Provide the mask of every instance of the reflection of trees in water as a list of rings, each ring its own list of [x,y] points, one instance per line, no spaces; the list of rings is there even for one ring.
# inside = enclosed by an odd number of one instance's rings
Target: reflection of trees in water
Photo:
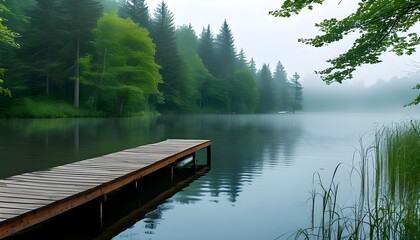
[[[163,212],[170,210],[174,208],[171,200],[169,200],[164,203],[160,205],[154,210],[146,214],[144,218],[145,228],[150,230],[144,232],[147,234],[153,234],[153,232],[152,230],[156,229],[159,224],[162,220]]]
[[[156,119],[151,117],[139,118],[103,119],[8,119],[0,120],[0,152],[2,153],[0,175],[0,179],[25,172],[34,171],[98,156],[99,156],[144,144],[158,141],[164,138],[160,133],[161,138],[157,135],[153,125]]]
[[[292,165],[295,145],[301,134],[301,127],[297,115],[216,115],[190,116],[163,116],[158,118],[158,124],[165,127],[166,136],[173,138],[203,138],[212,140],[212,171],[202,180],[198,180],[187,189],[177,194],[176,200],[180,202],[190,202],[199,199],[203,193],[209,192],[211,197],[218,197],[222,194],[227,194],[230,202],[235,202],[241,191],[243,185],[253,181],[255,177],[263,174],[263,169],[280,164],[287,166]]]

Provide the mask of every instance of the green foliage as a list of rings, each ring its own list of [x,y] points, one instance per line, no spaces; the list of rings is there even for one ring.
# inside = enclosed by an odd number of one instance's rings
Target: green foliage
[[[234,44],[234,38],[231,30],[226,20],[225,20],[223,24],[220,29],[219,33],[216,38],[215,46],[216,60],[216,69],[215,76],[226,78],[231,78],[235,70],[237,58],[236,50]]]
[[[200,36],[199,47],[199,55],[208,71],[212,74],[215,75],[216,71],[215,52],[215,44],[213,34],[210,28],[210,25],[208,25],[207,28],[203,28],[202,32]]]
[[[229,90],[230,88],[230,97],[231,111],[237,113],[254,113],[256,110],[258,105],[259,95],[258,89],[257,85],[256,80],[252,72],[247,68],[243,68],[235,73],[233,80],[230,85]]]
[[[183,87],[181,72],[181,61],[177,46],[177,43],[173,15],[169,10],[167,5],[165,2],[161,2],[155,10],[151,26],[151,33],[153,40],[156,45],[156,55],[155,59],[157,64],[161,66],[160,72],[162,76],[164,83],[160,85],[160,90],[164,96],[164,103],[159,109],[164,112],[176,112],[182,110],[183,106],[182,85]]]
[[[17,48],[19,47],[19,44],[15,42],[15,38],[19,36],[18,34],[10,30],[7,26],[3,25],[3,22],[7,19],[3,18],[4,14],[10,13],[10,11],[4,4],[0,3],[0,46],[1,48],[3,44],[9,46]],[[5,95],[11,97],[11,93],[9,89],[5,88],[4,88],[0,86],[0,95]],[[0,85],[4,81],[1,79],[4,75],[5,69],[0,66]]]
[[[1,117],[38,118],[57,118],[80,117],[93,117],[91,116],[103,117],[105,113],[98,112],[94,112],[80,109],[76,109],[70,104],[60,99],[48,97],[42,97],[32,98],[24,97],[26,98],[15,99],[15,103],[6,111],[0,114]]]
[[[123,19],[117,16],[116,13],[105,13],[98,21],[97,28],[93,31],[96,38],[93,43],[96,53],[94,57],[88,55],[80,60],[83,71],[81,82],[87,86],[94,87],[94,95],[89,97],[89,103],[92,104],[97,101],[101,110],[119,115],[129,112],[133,112],[145,110],[150,107],[149,96],[159,94],[158,88],[158,84],[162,82],[159,72],[159,67],[154,61],[155,51],[155,47],[146,29],[140,27],[130,19]],[[92,64],[92,59],[97,62]]]
[[[410,55],[416,51],[416,47],[420,44],[420,39],[417,33],[413,28],[420,20],[420,2],[417,0],[378,0],[376,1],[359,1],[359,7],[355,12],[340,20],[334,18],[325,20],[320,23],[316,24],[322,34],[310,39],[300,39],[301,42],[317,47],[321,47],[341,40],[347,35],[355,32],[359,35],[349,50],[335,58],[327,60],[332,66],[320,71],[317,71],[325,82],[329,84],[335,81],[340,83],[344,80],[352,78],[352,74],[357,68],[364,64],[373,64],[381,62],[380,58],[381,54],[388,51],[393,52],[397,55]],[[293,14],[297,14],[305,8],[312,10],[315,4],[323,4],[324,0],[288,0],[283,3],[280,9],[270,12],[271,15],[278,17],[289,17]],[[416,104],[416,100],[412,103]]]
[[[177,29],[176,34],[178,50],[182,61],[181,66],[182,71],[181,72],[183,81],[180,89],[183,97],[183,107],[185,111],[196,111],[204,105],[203,87],[204,83],[208,80],[209,74],[200,57],[198,51],[199,41],[191,25],[189,26],[182,26]]]
[[[4,44],[9,45],[15,47],[19,47],[19,44],[15,42],[15,38],[19,36],[20,35],[16,33],[9,29],[7,29],[9,28],[2,23],[6,21],[7,21],[4,17],[5,14],[9,14],[11,12],[10,11],[4,4],[0,3],[0,44]]]
[[[20,52],[20,58],[23,66],[15,69],[17,71],[22,70],[23,74],[18,75],[26,81],[24,83],[27,87],[28,91],[35,93],[44,93],[48,96],[53,86],[55,91],[61,86],[60,79],[64,76],[61,74],[65,71],[65,67],[60,62],[62,57],[58,53],[65,45],[62,40],[63,36],[62,32],[62,13],[57,1],[53,0],[36,0],[36,4],[27,14],[31,20],[29,25],[25,28],[22,40],[22,48]]]
[[[71,63],[71,67],[74,71],[74,77],[70,78],[74,83],[74,99],[73,99],[75,108],[79,107],[80,88],[79,77],[80,77],[79,62],[80,56],[84,55],[87,52],[89,43],[92,39],[92,29],[96,27],[97,21],[103,12],[103,7],[100,1],[96,0],[65,0],[62,4],[64,18],[65,20],[65,29],[67,34],[68,44],[67,48],[68,54],[66,54],[69,58],[69,63]]]

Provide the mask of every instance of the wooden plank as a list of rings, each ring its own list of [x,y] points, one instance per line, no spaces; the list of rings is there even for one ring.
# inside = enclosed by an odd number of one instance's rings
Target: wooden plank
[[[46,200],[59,200],[66,196],[67,195],[62,195],[58,196],[54,194],[54,195],[50,193],[51,194],[44,194],[40,193],[34,194],[20,193],[22,192],[8,193],[0,192],[0,198],[3,197],[11,197],[23,199],[27,199]]]
[[[18,209],[30,210],[34,210],[44,206],[46,205],[38,204],[30,204],[12,203],[2,203],[1,206],[1,208]]]
[[[29,187],[23,186],[18,186],[18,188],[17,189],[15,185],[8,187],[0,187],[0,193],[14,193],[18,191],[19,192],[25,194],[44,194],[53,193],[58,196],[60,195],[64,195],[66,196],[70,195],[74,193],[74,191],[64,190],[63,189],[59,190],[52,191],[50,190],[45,190],[38,188]]]
[[[47,205],[51,203],[55,201],[52,200],[48,200],[30,199],[27,198],[25,199],[17,197],[12,197],[0,196],[0,205],[1,207],[1,203],[11,203],[26,204]]]
[[[63,177],[55,176],[50,176],[46,175],[44,176],[40,176],[32,175],[34,176],[26,175],[27,176],[20,175],[22,176],[17,176],[9,178],[12,180],[17,180],[33,182],[48,183],[52,183],[65,185],[74,184],[80,185],[93,186],[97,184],[103,183],[104,181],[103,179],[86,179],[82,177],[80,177],[76,178],[68,176],[70,177],[61,176]],[[107,180],[112,180],[108,177],[105,181]]]
[[[5,213],[9,214],[20,215],[29,211],[31,210],[20,209],[6,208],[0,208],[0,213]]]
[[[4,213],[0,213],[0,218],[9,219],[19,216],[16,214],[10,214]]]
[[[63,184],[56,183],[52,182],[46,183],[40,183],[31,181],[15,180],[5,180],[6,183],[10,186],[30,186],[35,188],[39,187],[40,189],[44,188],[45,189],[61,189],[65,188],[67,190],[78,190],[89,189],[87,188],[89,187],[75,184],[67,184],[64,188]]]

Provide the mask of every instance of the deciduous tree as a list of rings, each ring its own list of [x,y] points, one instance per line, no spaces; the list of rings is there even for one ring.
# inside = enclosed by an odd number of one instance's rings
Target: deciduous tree
[[[4,4],[0,3],[0,45],[5,45],[13,47],[19,47],[19,45],[15,42],[15,38],[19,35],[18,34],[10,30],[7,26],[3,25],[3,21],[6,19],[3,17],[5,13],[9,13],[10,12],[8,8],[6,8]],[[4,88],[0,86],[0,94],[8,95],[10,98],[11,94],[10,89]],[[2,68],[1,69],[1,64],[0,67],[0,84],[4,83],[3,82],[2,78],[6,69]]]
[[[93,44],[95,48],[94,64],[93,69],[96,70],[96,77],[88,71],[83,75],[82,82],[87,85],[94,86],[96,89],[91,102],[96,101],[95,98],[99,98],[99,109],[118,115],[126,113],[144,111],[150,110],[149,96],[159,94],[158,85],[161,81],[161,77],[159,73],[159,67],[155,62],[155,47],[146,29],[140,27],[130,19],[122,19],[114,13],[106,13],[98,21],[98,26],[93,30],[95,37]],[[98,96],[94,96],[98,94],[98,89],[103,93]],[[88,55],[87,60],[88,64],[90,60]],[[84,58],[82,62],[87,62]]]

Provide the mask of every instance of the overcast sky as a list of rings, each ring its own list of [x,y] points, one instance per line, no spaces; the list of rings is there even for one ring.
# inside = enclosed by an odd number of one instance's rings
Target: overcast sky
[[[226,18],[235,38],[235,46],[239,52],[242,47],[248,59],[254,58],[259,68],[264,63],[268,63],[273,71],[277,62],[281,61],[289,75],[298,72],[301,76],[303,81],[313,74],[313,70],[321,70],[328,65],[325,60],[345,51],[351,44],[352,36],[344,42],[335,44],[322,48],[316,48],[297,42],[298,37],[313,37],[317,32],[314,24],[325,18],[335,17],[340,19],[356,9],[358,0],[344,0],[338,5],[339,0],[328,0],[326,5],[316,7],[314,11],[305,11],[301,14],[287,19],[273,17],[268,15],[268,10],[278,9],[283,0],[165,0],[174,17],[176,25],[192,24],[198,37],[203,28],[209,24],[214,34],[218,34],[220,27]],[[369,85],[377,79],[388,80],[394,76],[401,77],[418,70],[414,67],[415,61],[420,62],[420,53],[406,57],[397,57],[393,54],[387,54],[382,58],[384,62],[376,65],[365,67],[357,71],[353,78],[358,81],[364,81]],[[155,8],[162,0],[146,0],[151,14],[153,15]]]

